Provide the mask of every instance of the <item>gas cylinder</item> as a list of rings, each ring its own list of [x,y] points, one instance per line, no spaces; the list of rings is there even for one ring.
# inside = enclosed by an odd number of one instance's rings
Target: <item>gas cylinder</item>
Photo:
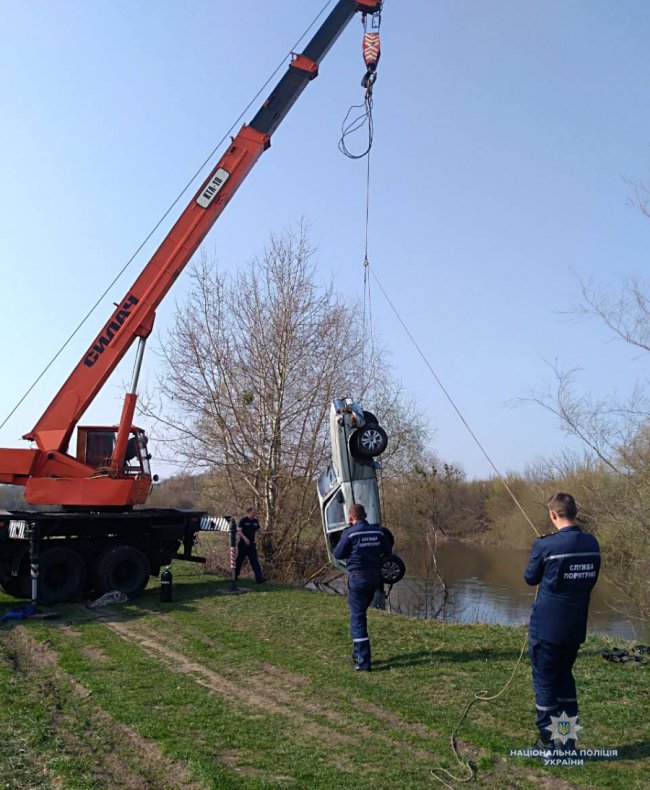
[[[160,580],[160,602],[172,602],[172,587],[173,577],[169,566],[166,566],[161,575]]]

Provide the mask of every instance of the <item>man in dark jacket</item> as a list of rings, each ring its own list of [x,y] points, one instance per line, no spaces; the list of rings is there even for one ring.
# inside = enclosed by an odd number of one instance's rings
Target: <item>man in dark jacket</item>
[[[260,525],[257,519],[257,510],[254,506],[246,510],[246,515],[240,521],[237,528],[238,542],[238,551],[236,559],[235,574],[236,578],[238,578],[245,558],[248,558],[255,577],[256,582],[260,584],[266,581],[263,575],[259,562],[256,547],[256,534],[260,529]],[[262,531],[262,535],[267,533]]]
[[[356,665],[356,670],[371,672],[371,656],[370,643],[367,628],[367,610],[371,603],[375,592],[382,587],[381,563],[384,556],[391,553],[392,545],[388,531],[378,525],[367,524],[365,508],[360,503],[350,506],[349,515],[350,526],[344,530],[334,550],[334,556],[340,560],[345,559],[348,573],[348,603],[350,611],[350,626],[353,645],[353,655]]]
[[[539,585],[529,624],[529,648],[536,705],[539,736],[536,746],[545,748],[563,746],[569,749],[575,749],[575,727],[568,736],[566,731],[553,741],[551,730],[555,734],[561,714],[566,714],[565,731],[569,719],[575,718],[573,724],[577,724],[578,708],[576,688],[572,670],[580,644],[585,641],[590,594],[597,580],[600,567],[600,552],[598,542],[595,537],[582,531],[575,523],[577,508],[573,497],[566,493],[558,493],[548,501],[549,515],[558,532],[538,538],[533,545],[524,577],[528,585]]]

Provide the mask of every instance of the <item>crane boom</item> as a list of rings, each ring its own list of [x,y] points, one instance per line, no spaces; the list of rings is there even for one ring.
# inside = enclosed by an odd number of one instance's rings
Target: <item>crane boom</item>
[[[301,54],[293,55],[287,71],[249,124],[243,126],[144,268],[31,431],[22,437],[36,443],[36,450],[0,450],[0,481],[25,485],[27,502],[78,505],[89,504],[128,505],[144,501],[150,481],[146,474],[125,479],[119,474],[135,408],[135,393],[127,394],[117,439],[109,465],[110,475],[97,475],[85,457],[67,455],[72,433],[78,422],[136,339],[146,339],[152,331],[156,309],[260,156],[269,147],[272,135],[309,82],[317,76],[319,64],[356,13],[380,14],[383,0],[339,0]]]

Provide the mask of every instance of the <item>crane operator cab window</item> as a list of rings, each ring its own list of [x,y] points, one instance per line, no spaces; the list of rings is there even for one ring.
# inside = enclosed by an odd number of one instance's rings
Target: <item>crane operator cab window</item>
[[[139,474],[143,473],[147,475],[151,474],[149,461],[151,457],[147,450],[148,439],[143,431],[137,431],[128,439],[125,456],[125,471]]]
[[[116,442],[116,430],[112,428],[80,428],[78,429],[77,458],[95,469],[99,469],[110,465]],[[123,471],[130,475],[143,474],[150,475],[150,456],[147,450],[147,438],[143,430],[138,430],[133,432],[127,443]]]
[[[83,431],[85,440],[85,447],[81,448],[83,450],[81,460],[94,468],[98,468],[109,465],[115,444],[115,432],[89,429],[87,431]],[[79,439],[81,440],[83,432],[79,431]]]

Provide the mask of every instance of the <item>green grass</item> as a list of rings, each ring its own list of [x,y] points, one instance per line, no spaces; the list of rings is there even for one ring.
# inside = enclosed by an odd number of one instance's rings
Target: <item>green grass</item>
[[[449,737],[467,703],[477,691],[498,692],[510,677],[525,637],[525,629],[485,625],[447,625],[370,611],[374,672],[361,675],[352,671],[346,602],[341,598],[272,584],[237,597],[217,594],[228,585],[209,576],[176,575],[173,604],[159,604],[156,589],[127,605],[94,614],[80,606],[61,606],[62,620],[2,624],[0,634],[0,788],[249,788],[411,788],[443,786],[430,773],[439,764],[461,777],[465,775],[450,752]],[[588,762],[583,766],[545,768],[536,761],[509,757],[509,750],[527,748],[534,738],[534,709],[527,657],[503,696],[493,702],[475,704],[459,731],[461,753],[477,766],[476,785],[483,787],[562,787],[645,788],[650,767],[649,668],[606,663],[599,655],[606,640],[589,638],[575,664],[584,730],[580,743],[587,748],[619,749],[618,760]]]

